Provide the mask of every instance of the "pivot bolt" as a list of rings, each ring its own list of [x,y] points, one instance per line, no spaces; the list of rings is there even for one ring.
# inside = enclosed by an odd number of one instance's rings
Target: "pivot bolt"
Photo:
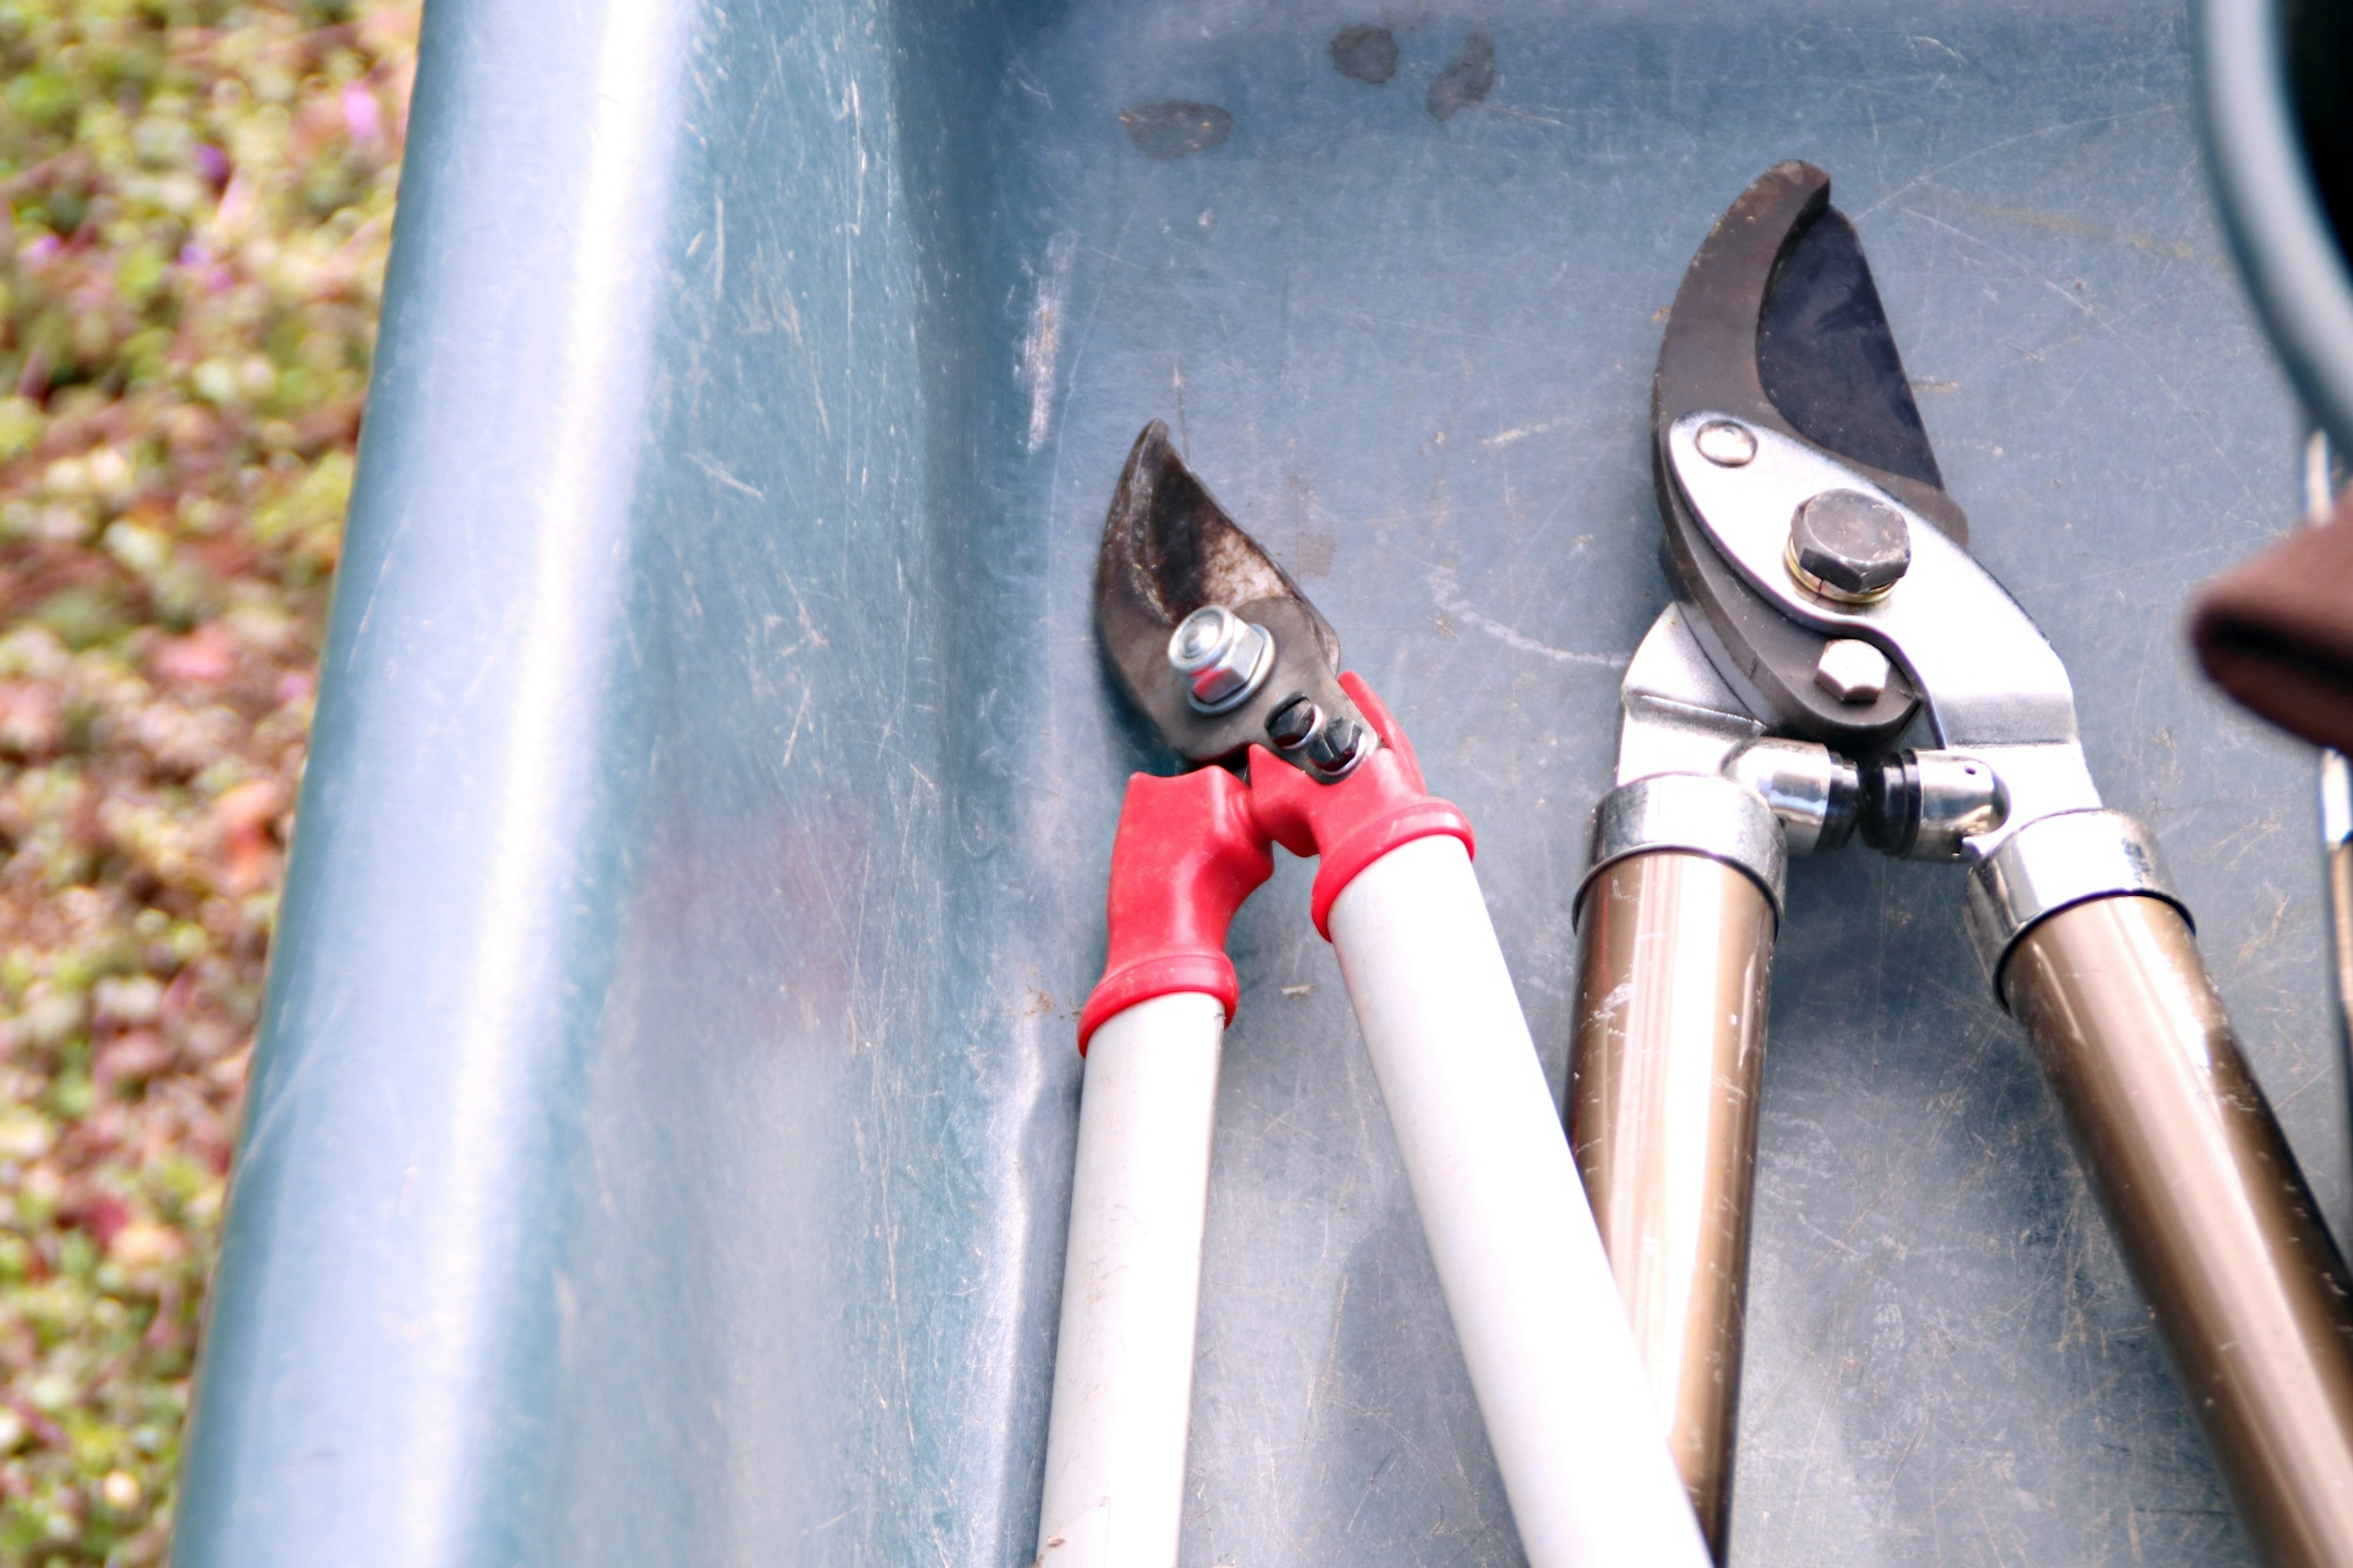
[[[1304,751],[1305,758],[1316,774],[1326,782],[1335,782],[1348,775],[1371,750],[1369,732],[1358,722],[1342,716],[1333,716],[1307,741]]]
[[[1244,621],[1222,605],[1207,605],[1190,614],[1174,631],[1167,649],[1170,666],[1187,682],[1188,702],[1198,711],[1209,716],[1229,711],[1243,703],[1263,684],[1274,663],[1274,641],[1266,629]]]
[[[1269,716],[1265,726],[1267,735],[1279,751],[1288,752],[1296,750],[1307,742],[1323,721],[1323,714],[1315,703],[1304,693],[1297,693],[1287,699]]]
[[[1745,467],[1755,458],[1758,447],[1754,434],[1741,424],[1728,420],[1715,420],[1702,426],[1695,435],[1694,443],[1701,456],[1718,467],[1730,468]]]
[[[1823,648],[1815,671],[1815,682],[1842,703],[1859,704],[1875,701],[1885,691],[1892,670],[1887,658],[1874,646],[1856,638],[1831,639]]]
[[[1834,601],[1854,604],[1873,602],[1891,590],[1909,568],[1909,527],[1903,514],[1886,501],[1853,489],[1833,489],[1812,496],[1797,509],[1791,525],[1786,561],[1799,584]]]

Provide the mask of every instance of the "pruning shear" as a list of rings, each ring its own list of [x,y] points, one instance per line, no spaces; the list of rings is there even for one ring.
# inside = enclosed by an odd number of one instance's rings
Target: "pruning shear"
[[[1525,1552],[1536,1568],[1621,1563],[1696,1568],[1708,1561],[1699,1528],[1668,1454],[1624,1313],[1472,866],[1472,831],[1459,809],[1429,795],[1409,743],[1368,686],[1339,669],[1338,638],[1289,576],[1231,520],[1180,459],[1157,421],[1134,444],[1106,519],[1096,582],[1097,626],[1121,685],[1189,771],[1130,779],[1111,861],[1107,969],[1081,1015],[1084,1076],[1037,1560],[1041,1568],[1169,1568],[1177,1548],[1211,1132],[1222,1031],[1240,997],[1224,939],[1238,906],[1271,873],[1271,846],[1320,858],[1310,914],[1337,952]]]
[[[2353,1563],[2353,1317],[2345,1267],[2230,1027],[2147,828],[2102,804],[2078,740],[2072,687],[2059,658],[2021,605],[1967,552],[1967,520],[1942,480],[1852,225],[1830,205],[1827,174],[1788,162],[1757,179],[1718,221],[1686,272],[1663,335],[1652,395],[1655,477],[1674,595],[1628,667],[1616,784],[1596,809],[1590,866],[1577,899],[1580,955],[1571,1094],[1571,1139],[1682,1475],[1717,1552],[1725,1546],[1753,1155],[1769,968],[1788,855],[1832,848],[1852,837],[1896,857],[1966,863],[1965,923],[2000,1005],[2025,1026],[2094,1188],[2259,1544],[2279,1564]]]

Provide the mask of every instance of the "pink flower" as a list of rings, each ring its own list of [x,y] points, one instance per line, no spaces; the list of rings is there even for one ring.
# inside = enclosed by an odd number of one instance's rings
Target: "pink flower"
[[[374,146],[382,137],[380,107],[374,93],[364,80],[354,80],[346,84],[343,90],[341,103],[347,131],[353,142],[362,146]]]
[[[234,286],[234,275],[227,265],[215,259],[208,248],[199,242],[191,240],[177,256],[177,265],[208,293],[217,296]]]
[[[232,172],[229,157],[224,149],[211,143],[199,143],[194,149],[193,157],[198,174],[217,195],[226,185]]]
[[[163,640],[151,656],[151,668],[163,679],[179,685],[218,687],[231,679],[237,671],[239,651],[231,634],[216,622],[208,622],[185,636]]]

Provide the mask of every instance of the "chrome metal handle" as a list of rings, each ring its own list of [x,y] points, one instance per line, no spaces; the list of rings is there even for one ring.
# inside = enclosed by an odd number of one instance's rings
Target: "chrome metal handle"
[[[1722,1556],[1728,1523],[1758,1093],[1764,1054],[1775,910],[1754,878],[1716,858],[1678,849],[1652,849],[1603,866],[1584,887],[1578,911],[1580,949],[1569,1103],[1570,1141],[1678,1468],[1712,1546]]]
[[[2318,1216],[2310,1192],[2244,1059],[2181,912],[2158,896],[2093,898],[2046,915],[2014,940],[2000,973],[2005,1003],[2026,1026],[2110,1225],[2154,1315],[2253,1537],[2280,1568],[2319,1568],[2353,1563],[2353,1308],[2345,1265]]]

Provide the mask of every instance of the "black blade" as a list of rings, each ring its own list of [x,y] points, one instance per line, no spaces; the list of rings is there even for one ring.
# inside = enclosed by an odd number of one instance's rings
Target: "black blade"
[[[1191,611],[1211,603],[1232,606],[1269,597],[1303,597],[1278,564],[1229,516],[1169,446],[1166,423],[1155,420],[1143,431],[1131,452],[1107,519],[1099,566],[1098,595],[1127,605],[1155,623],[1161,640]]]
[[[1757,329],[1757,363],[1764,394],[1797,432],[1822,447],[1878,469],[1943,489],[1941,476],[1868,265],[1852,225],[1843,215],[1827,206],[1786,246],[1768,282]]]
[[[1105,650],[1123,687],[1174,749],[1191,762],[1229,760],[1263,739],[1267,716],[1295,696],[1305,693],[1327,714],[1365,721],[1337,683],[1339,645],[1332,629],[1280,565],[1229,516],[1168,444],[1166,425],[1155,420],[1143,430],[1129,457],[1107,515],[1098,562],[1095,619]],[[1209,717],[1194,710],[1166,656],[1176,625],[1195,610],[1219,604],[1273,634],[1276,645],[1275,667],[1255,697],[1232,712]]]
[[[1916,695],[1898,672],[1883,696],[1868,703],[1845,704],[1816,684],[1813,674],[1827,638],[1789,620],[1746,584],[1716,551],[1671,476],[1664,447],[1667,429],[1683,415],[1709,410],[1798,437],[1834,455],[1966,545],[1967,517],[1947,493],[1852,224],[1830,206],[1830,176],[1808,163],[1778,163],[1750,185],[1721,217],[1695,254],[1672,306],[1653,386],[1654,465],[1670,572],[1695,612],[1694,626],[1720,672],[1760,716],[1783,732],[1824,741],[1854,756],[1870,757],[1889,745],[1916,708]]]
[[[1701,245],[1678,291],[1662,341],[1653,395],[1654,433],[1684,414],[1709,408],[1798,436],[1852,463],[1966,546],[1967,517],[1946,492],[1866,261],[1851,223],[1830,206],[1830,177],[1817,167],[1795,161],[1777,164],[1743,192]]]

